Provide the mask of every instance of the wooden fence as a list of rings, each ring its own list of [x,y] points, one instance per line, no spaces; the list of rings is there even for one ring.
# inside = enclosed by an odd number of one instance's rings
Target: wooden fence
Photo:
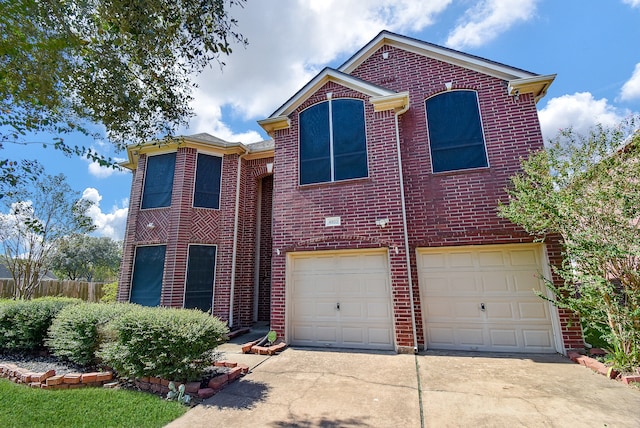
[[[66,281],[56,280],[41,281],[34,292],[33,298],[48,296],[59,296],[77,298],[91,302],[98,302],[104,293],[102,289],[103,283],[99,283],[64,280]],[[15,283],[13,279],[2,279],[0,282],[0,298],[12,298],[15,294]]]

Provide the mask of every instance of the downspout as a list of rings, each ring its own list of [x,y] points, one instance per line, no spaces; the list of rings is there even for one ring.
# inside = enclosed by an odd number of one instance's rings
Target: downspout
[[[404,187],[403,176],[403,170],[401,156],[399,125],[398,117],[409,109],[409,104],[407,101],[407,105],[395,111],[396,143],[398,163],[399,172],[400,190],[402,209],[402,214],[404,233],[404,239],[406,258],[408,281],[409,291],[411,302],[411,315],[414,345],[414,353],[418,353],[417,331],[414,306],[415,302],[414,298],[412,276],[410,261],[409,243],[407,221]]]
[[[234,222],[234,228],[233,243],[232,256],[231,279],[230,284],[229,313],[228,324],[230,328],[233,326],[234,321],[233,316],[234,304],[235,282],[236,275],[237,253],[238,232],[239,224],[239,214],[240,192],[242,158],[249,152],[245,149],[244,153],[238,156],[236,191]]]

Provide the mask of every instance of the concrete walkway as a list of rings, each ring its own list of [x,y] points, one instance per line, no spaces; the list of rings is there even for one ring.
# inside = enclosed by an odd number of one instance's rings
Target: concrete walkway
[[[240,354],[238,344],[227,344],[222,347],[225,359],[250,365],[250,373],[172,423],[168,427],[475,427],[522,427],[577,426],[640,427],[640,390],[605,378],[558,355],[518,355],[439,352],[430,351],[417,356],[375,352],[331,351],[289,348],[279,355],[272,357]]]

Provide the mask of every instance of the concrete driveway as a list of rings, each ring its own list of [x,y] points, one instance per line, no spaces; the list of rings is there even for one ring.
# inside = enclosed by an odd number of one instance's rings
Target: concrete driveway
[[[250,373],[172,423],[168,427],[477,427],[536,427],[565,426],[640,427],[640,390],[605,378],[558,355],[518,355],[440,352],[430,351],[417,356],[372,352],[329,351],[291,348],[276,356],[270,357],[239,354],[229,347],[224,358],[245,363],[251,366]]]

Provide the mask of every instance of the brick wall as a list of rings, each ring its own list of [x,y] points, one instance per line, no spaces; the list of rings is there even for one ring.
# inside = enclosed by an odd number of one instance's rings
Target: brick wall
[[[394,118],[391,112],[374,113],[367,97],[332,82],[327,83],[289,115],[291,128],[276,131],[274,203],[273,247],[281,255],[274,255],[272,266],[272,328],[282,335],[285,329],[285,282],[286,252],[301,250],[362,248],[381,246],[398,247],[400,253],[390,252],[396,338],[397,346],[412,346],[413,342],[405,251],[409,251],[411,265],[417,338],[421,346],[425,341],[421,312],[415,253],[417,247],[522,243],[531,242],[532,238],[521,228],[497,216],[496,207],[499,200],[506,201],[505,189],[509,184],[509,178],[520,170],[520,159],[543,146],[535,102],[531,93],[515,97],[507,95],[507,81],[389,46],[384,46],[350,73],[357,78],[400,92],[410,92],[411,107],[399,120],[409,239],[409,248],[404,248],[397,161]],[[298,186],[298,115],[306,107],[325,100],[327,92],[333,92],[333,98],[348,97],[365,99],[369,171],[369,178],[345,182]],[[424,101],[428,98],[444,91],[446,82],[453,82],[453,89],[475,90],[478,95],[489,164],[489,168],[432,174]],[[579,327],[570,326],[569,315],[560,310],[561,330],[566,348],[575,347],[581,340]],[[547,245],[552,263],[559,263],[559,242],[551,240]],[[324,217],[341,216],[342,227],[324,228]],[[390,218],[390,226],[382,230],[374,225],[375,218]],[[388,52],[387,60],[382,58],[381,52]]]
[[[397,345],[413,347],[408,280],[405,259],[398,163],[394,155],[396,144],[394,115],[390,112],[374,112],[367,96],[331,82],[321,88],[290,115],[291,128],[276,132],[273,223],[273,249],[281,255],[273,254],[272,273],[271,327],[281,336],[285,334],[285,268],[287,252],[306,250],[335,250],[357,248],[399,247],[398,255],[393,252],[391,258],[391,272]],[[368,155],[369,177],[341,182],[298,186],[298,114],[307,107],[326,99],[326,92],[332,92],[333,99],[348,97],[364,99]],[[341,216],[341,227],[325,227],[325,217]],[[389,218],[389,225],[383,229],[375,224],[376,219]]]
[[[136,246],[162,244],[167,245],[161,299],[161,306],[183,307],[189,244],[217,245],[217,254],[214,290],[213,314],[224,320],[230,320],[230,308],[237,180],[239,154],[227,154],[223,156],[222,169],[220,209],[193,208],[193,195],[198,151],[192,147],[181,147],[177,150],[171,206],[166,208],[140,210],[147,155],[142,154],[139,159],[138,168],[134,171],[118,292],[118,301],[128,301],[129,297],[135,251]],[[257,182],[267,175],[266,162],[273,162],[272,157],[263,159],[242,160],[240,179],[239,216],[237,238],[236,272],[234,280],[234,298],[233,319],[234,327],[251,324],[253,316],[255,250],[257,193]],[[154,228],[146,227],[153,222]]]
[[[401,146],[407,207],[407,212],[418,338],[421,344],[425,341],[420,308],[415,252],[417,247],[520,243],[531,242],[532,238],[523,230],[507,220],[499,218],[496,213],[497,201],[508,201],[505,189],[509,184],[509,178],[520,171],[520,160],[531,152],[542,148],[543,144],[535,102],[531,94],[524,94],[516,98],[507,94],[507,82],[491,76],[385,45],[353,71],[352,75],[397,91],[409,91],[412,107],[400,117]],[[425,105],[425,99],[445,91],[445,82],[453,82],[452,89],[468,89],[477,91],[489,163],[489,167],[475,170],[433,174],[431,167]],[[565,346],[574,347],[581,339],[579,327],[569,327],[569,315],[561,311],[561,328]],[[550,240],[548,247],[555,256],[559,248],[557,240]],[[559,255],[550,259],[554,263],[560,263]],[[381,52],[388,52],[387,60],[382,58]]]

